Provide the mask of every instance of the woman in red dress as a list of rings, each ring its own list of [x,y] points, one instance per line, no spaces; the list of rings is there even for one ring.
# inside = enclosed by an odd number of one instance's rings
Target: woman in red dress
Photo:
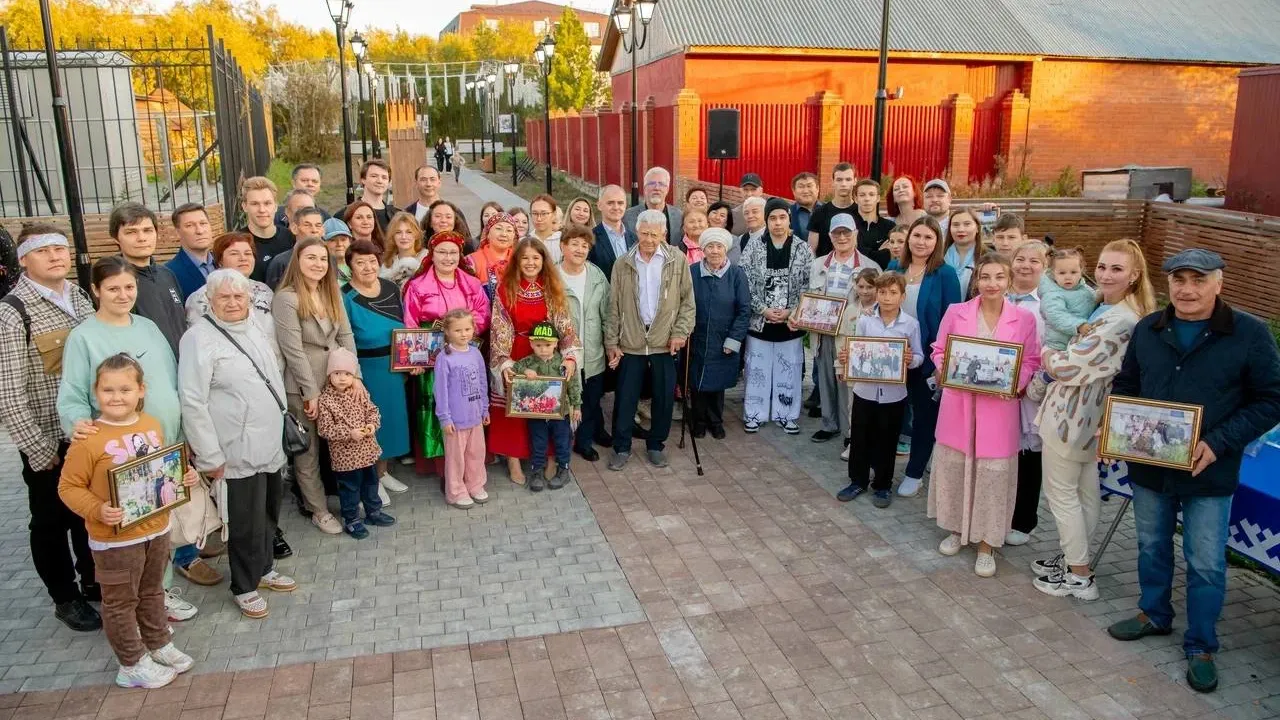
[[[496,289],[490,326],[490,367],[494,378],[490,385],[491,421],[489,429],[489,452],[507,457],[512,482],[523,485],[526,480],[519,461],[530,457],[530,441],[525,419],[506,417],[506,392],[514,363],[530,354],[529,334],[538,322],[549,321],[555,326],[560,336],[558,349],[564,359],[566,377],[571,377],[580,363],[581,348],[573,328],[573,323],[562,282],[544,244],[535,238],[526,238],[516,245]]]

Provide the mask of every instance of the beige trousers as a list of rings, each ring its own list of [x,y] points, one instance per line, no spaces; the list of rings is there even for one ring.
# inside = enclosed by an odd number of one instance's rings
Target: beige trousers
[[[1065,458],[1047,444],[1042,452],[1043,491],[1056,522],[1065,562],[1070,565],[1087,565],[1090,559],[1089,541],[1100,515],[1100,483],[1096,459],[1080,462]]]

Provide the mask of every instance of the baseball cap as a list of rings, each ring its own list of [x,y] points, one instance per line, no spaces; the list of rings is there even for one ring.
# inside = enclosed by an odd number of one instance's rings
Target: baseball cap
[[[838,229],[846,229],[852,231],[856,231],[854,221],[851,215],[846,213],[841,213],[832,217],[829,227],[829,233]]]
[[[1183,269],[1189,269],[1204,274],[1225,268],[1226,264],[1219,254],[1207,250],[1196,248],[1192,248],[1178,252],[1163,263],[1162,269],[1167,275]]]
[[[948,183],[944,180],[936,177],[935,179],[929,180],[924,186],[923,190],[927,191],[932,188],[938,188],[949,194],[952,193]]]
[[[755,173],[747,173],[742,176],[738,187],[752,185],[758,188],[763,187],[762,181],[759,175]]]
[[[339,236],[344,235],[354,237],[347,223],[340,219],[336,218],[330,218],[324,222],[323,226],[324,234],[323,239],[327,241]]]
[[[554,325],[549,322],[543,321],[536,324],[532,329],[529,336],[530,340],[536,340],[559,341],[559,335]]]

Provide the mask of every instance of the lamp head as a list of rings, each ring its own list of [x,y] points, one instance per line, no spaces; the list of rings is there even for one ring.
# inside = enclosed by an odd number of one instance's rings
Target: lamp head
[[[492,84],[496,84],[497,78],[497,74],[490,72],[486,77],[487,83]]]
[[[646,26],[651,22],[656,6],[658,0],[636,0],[635,4],[637,13],[642,24]]]
[[[539,64],[545,64],[545,53],[541,44],[539,44],[536,48],[534,52],[535,58]]]
[[[350,43],[355,54],[358,58],[362,58],[364,56],[366,48],[366,43],[362,35],[358,32],[353,33],[350,39]]]
[[[554,56],[556,43],[552,35],[548,34],[543,41],[543,46],[545,54],[548,60],[552,59]]]
[[[520,69],[520,63],[516,62],[509,62],[504,65],[504,70],[507,75],[513,76],[519,73]]]
[[[473,81],[468,81],[465,86],[468,91],[475,89],[476,83]]]
[[[629,32],[632,18],[632,11],[630,6],[624,3],[624,0],[618,0],[611,13],[613,21],[618,30],[623,36]]]

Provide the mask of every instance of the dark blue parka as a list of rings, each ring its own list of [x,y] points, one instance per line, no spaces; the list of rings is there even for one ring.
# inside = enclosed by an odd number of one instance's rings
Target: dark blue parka
[[[691,354],[690,383],[695,390],[711,392],[728,389],[736,385],[741,364],[742,344],[746,341],[751,310],[750,296],[745,272],[737,265],[729,264],[719,277],[706,269],[704,263],[700,262],[690,267],[695,299],[696,323],[688,344]],[[733,351],[726,354],[725,347]]]

